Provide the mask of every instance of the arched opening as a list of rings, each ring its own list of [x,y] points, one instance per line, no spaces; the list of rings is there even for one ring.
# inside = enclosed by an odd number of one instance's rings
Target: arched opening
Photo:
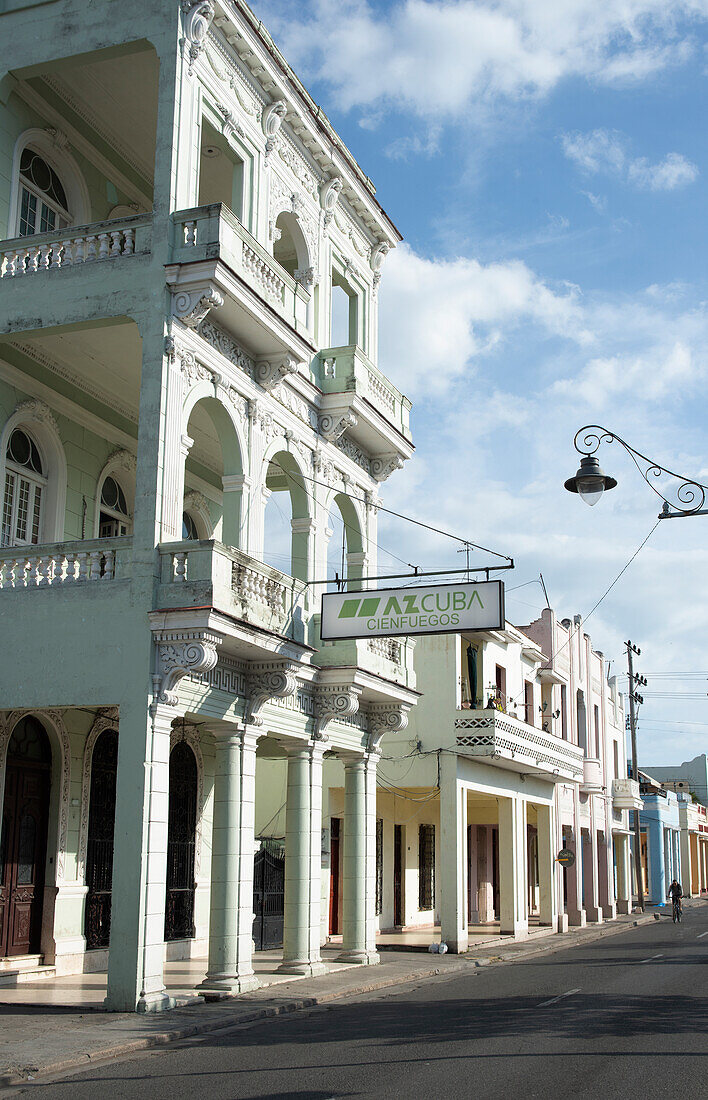
[[[118,732],[108,729],[100,734],[94,746],[91,765],[88,837],[86,855],[86,884],[88,888],[86,903],[84,929],[87,948],[103,948],[109,946],[111,908],[118,745]]]
[[[329,538],[327,553],[327,577],[332,579],[327,591],[336,591],[336,585],[333,579],[337,574],[340,578],[345,577],[350,581],[358,581],[363,575],[364,548],[360,521],[353,503],[345,494],[339,493],[333,497],[328,520],[328,530],[332,532]]]
[[[52,756],[49,738],[41,722],[29,714],[17,722],[8,745],[3,810],[2,834],[0,841],[0,957],[34,954],[40,950]]]
[[[297,272],[303,272],[307,270],[311,263],[307,246],[304,235],[294,214],[289,212],[281,212],[276,219],[273,248],[274,259],[295,279]]]
[[[212,397],[203,397],[195,402],[190,412],[187,427],[187,437],[193,441],[186,461],[186,472],[212,486],[216,496],[221,498],[221,515],[211,532],[205,531],[205,518],[199,515],[195,506],[188,503],[184,510],[191,518],[192,524],[187,526],[198,537],[212,537],[235,549],[241,546],[243,478],[242,453],[235,425],[221,402]],[[193,533],[182,537],[193,537]]]
[[[37,445],[30,432],[23,427],[13,429],[7,442],[1,536],[2,546],[38,544],[42,535],[43,502],[47,485],[46,468]]]
[[[99,538],[109,538],[126,536],[132,533],[132,516],[129,510],[126,494],[118,475],[110,475],[105,478],[102,485],[100,500],[99,521]]]
[[[201,537],[198,530],[197,522],[190,511],[184,511],[182,518],[182,539],[189,541],[198,541]]]
[[[4,546],[45,543],[62,540],[64,536],[66,491],[66,458],[51,412],[42,402],[22,402],[6,422],[0,435],[0,483],[3,489],[3,504],[0,525],[0,544]]]
[[[264,562],[300,580],[307,580],[309,532],[309,514],[308,497],[301,473],[292,455],[287,452],[280,452],[270,459],[267,469],[265,486],[268,496],[265,509],[264,530]]]
[[[169,795],[165,927],[164,937],[166,942],[194,938],[195,861],[198,777],[196,758],[190,746],[181,740],[171,749],[169,765]]]
[[[63,228],[71,223],[69,204],[64,186],[56,171],[36,150],[28,146],[22,152],[20,160],[20,189],[19,236],[27,236]]]

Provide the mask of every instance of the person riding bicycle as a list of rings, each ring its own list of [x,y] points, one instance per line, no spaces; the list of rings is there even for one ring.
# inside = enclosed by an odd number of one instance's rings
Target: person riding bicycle
[[[677,906],[680,913],[681,909],[682,888],[676,879],[674,879],[669,889],[667,897],[671,897],[673,905]]]

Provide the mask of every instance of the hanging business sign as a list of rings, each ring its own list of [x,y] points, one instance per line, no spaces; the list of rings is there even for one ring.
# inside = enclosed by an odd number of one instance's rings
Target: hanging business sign
[[[504,587],[500,580],[476,582],[322,594],[321,634],[322,640],[450,633],[478,630],[502,629],[504,625]]]

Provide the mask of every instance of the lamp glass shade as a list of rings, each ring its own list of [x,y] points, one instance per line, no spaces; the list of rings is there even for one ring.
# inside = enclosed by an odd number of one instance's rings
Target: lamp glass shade
[[[577,478],[577,492],[581,499],[588,505],[592,507],[599,501],[605,490],[604,477],[592,476]]]

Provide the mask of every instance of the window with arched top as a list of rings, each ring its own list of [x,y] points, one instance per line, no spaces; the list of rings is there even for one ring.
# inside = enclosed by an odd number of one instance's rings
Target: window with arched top
[[[125,493],[117,479],[112,476],[107,476],[103,483],[101,494],[99,524],[99,538],[107,538],[125,536],[131,534],[132,524]]]
[[[62,228],[70,224],[71,220],[65,188],[56,171],[37,151],[28,146],[22,152],[20,160],[20,195],[18,236],[27,236]]]
[[[196,541],[200,539],[200,535],[198,531],[197,525],[193,517],[188,511],[184,511],[182,519],[182,539]]]
[[[11,432],[7,445],[5,457],[5,478],[0,542],[5,546],[36,544],[40,543],[43,497],[47,484],[47,477],[38,446],[30,434],[23,428],[16,428]]]

